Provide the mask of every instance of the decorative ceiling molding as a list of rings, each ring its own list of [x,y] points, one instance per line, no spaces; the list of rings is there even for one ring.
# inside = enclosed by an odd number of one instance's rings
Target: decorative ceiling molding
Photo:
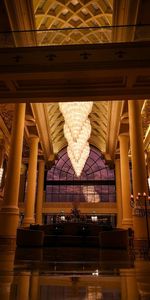
[[[5,149],[7,156],[9,152],[10,142],[11,137],[10,133],[7,128],[4,122],[4,121],[0,115],[0,128],[3,134],[3,135],[5,142]]]
[[[120,121],[123,109],[124,101],[113,101],[112,103],[109,122],[108,142],[106,152],[110,154],[111,159],[114,160],[115,156],[116,146],[117,148],[118,136],[120,128]]]
[[[45,107],[46,106],[42,103],[32,103],[31,106],[35,120],[39,136],[41,144],[44,154],[46,160],[53,160],[54,153],[53,150],[53,146],[50,135],[49,134],[49,130],[47,122],[47,117]]]
[[[80,0],[64,1],[57,0],[53,1],[46,0],[42,1],[33,0],[34,10],[37,30],[42,30],[37,33],[38,44],[42,45],[67,44],[82,44],[107,42],[111,40],[111,30],[103,30],[96,28],[92,30],[88,30],[88,27],[93,27],[108,26],[112,25],[112,15],[113,9],[112,0],[96,0],[94,1],[90,0],[84,1]],[[87,28],[87,30],[80,29],[81,27]],[[76,28],[78,30],[72,30],[72,28]],[[67,28],[67,30],[63,29]],[[47,30],[51,29],[51,31]]]
[[[24,101],[39,102],[72,101],[89,100],[89,101],[133,99],[140,99],[149,98],[150,94],[150,42],[137,43],[89,45],[88,48],[91,55],[86,61],[79,55],[86,50],[84,45],[57,47],[28,47],[28,49],[21,48],[5,49],[0,49],[0,101],[11,102],[17,101],[20,102]],[[47,58],[48,54],[52,52],[57,56],[57,60],[49,62]],[[11,81],[15,86],[16,90],[13,90],[6,85],[7,80]],[[14,61],[17,54],[23,58],[18,62]],[[118,53],[125,52],[124,56],[120,58]],[[131,73],[132,75],[132,82],[129,84]]]
[[[109,102],[107,101],[103,101],[99,102],[94,102],[93,104],[93,108],[91,113],[89,116],[89,117],[91,124],[92,127],[91,136],[89,140],[90,143],[96,146],[99,150],[103,152],[103,153],[106,152],[106,143],[108,127],[108,112]]]
[[[48,103],[44,105],[47,112],[47,118],[49,129],[49,134],[51,138],[53,145],[53,150],[56,155],[63,147],[67,146],[67,144],[66,140],[64,136],[63,128],[64,124],[64,119],[59,109],[59,107],[58,103]]]
[[[144,149],[148,149],[150,146],[150,99],[146,99],[143,104],[142,107],[141,111],[142,121],[143,130],[144,140]]]

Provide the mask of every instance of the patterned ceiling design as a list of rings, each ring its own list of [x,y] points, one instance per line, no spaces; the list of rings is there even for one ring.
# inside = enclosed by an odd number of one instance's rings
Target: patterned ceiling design
[[[66,139],[65,138],[63,132],[64,119],[59,109],[59,104],[57,103],[48,103],[46,104],[45,105],[45,111],[47,116],[49,127],[49,134],[53,145],[53,149],[54,153],[58,153],[63,147],[67,145]]]
[[[143,107],[141,112],[142,116],[142,123],[143,129],[144,139],[145,141],[150,132],[150,100],[148,99],[147,98],[144,102]],[[150,151],[150,141],[147,146],[147,150]]]
[[[111,30],[101,29],[84,30],[79,28],[97,27],[104,26],[108,26],[112,25],[112,18],[113,0],[94,0],[96,1],[88,0],[73,0],[69,1],[59,0],[55,1],[43,0],[33,0],[34,12],[35,14],[36,28],[42,31],[37,33],[38,44],[42,45],[57,44],[82,44],[107,42],[111,40]],[[78,28],[78,30],[68,30],[68,29],[73,28]],[[53,31],[45,31],[43,30],[54,29]],[[63,29],[68,28],[65,30]]]
[[[14,113],[14,104],[0,104],[0,116],[2,119],[9,133],[11,133],[12,126],[12,122]]]
[[[93,107],[93,109],[89,117],[91,122],[92,130],[90,140],[89,142],[94,145],[101,151],[105,153],[106,151],[106,146],[108,127],[108,123],[109,111],[110,103],[105,101],[101,101],[103,102],[94,102]]]

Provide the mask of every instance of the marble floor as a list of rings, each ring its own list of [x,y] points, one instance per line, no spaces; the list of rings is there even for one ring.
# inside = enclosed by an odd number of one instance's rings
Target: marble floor
[[[0,260],[0,300],[76,300],[146,300],[150,299],[150,261],[148,255],[136,254],[132,251],[99,249],[93,248],[52,248],[17,248],[14,252],[13,250],[1,251]]]

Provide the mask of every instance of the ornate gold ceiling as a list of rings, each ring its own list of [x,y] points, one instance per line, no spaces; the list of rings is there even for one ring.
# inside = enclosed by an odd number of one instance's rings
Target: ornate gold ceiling
[[[37,34],[38,44],[42,45],[57,44],[63,45],[64,44],[83,44],[94,43],[107,42],[111,40],[111,30],[91,29],[84,30],[79,28],[82,28],[108,26],[112,25],[112,20],[113,0],[94,0],[96,1],[88,0],[75,0],[67,1],[59,0],[55,1],[45,0],[33,0],[34,9],[36,26],[37,30],[43,30]],[[51,29],[51,31],[43,31]],[[76,27],[79,30],[75,30]],[[73,30],[68,30],[73,28]]]
[[[148,99],[146,99],[143,104],[142,111],[141,110],[142,120],[143,129],[144,139],[144,148],[147,149],[148,152],[150,152],[150,100]]]

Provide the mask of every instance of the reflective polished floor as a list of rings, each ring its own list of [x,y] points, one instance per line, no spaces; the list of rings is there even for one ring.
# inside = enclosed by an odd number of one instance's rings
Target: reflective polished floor
[[[146,300],[150,299],[150,262],[149,257],[141,254],[135,256],[133,252],[129,252],[122,250],[104,250],[93,248],[52,248],[18,248],[16,251],[8,250],[1,251],[0,260],[0,300],[77,300],[137,300],[142,299]]]

